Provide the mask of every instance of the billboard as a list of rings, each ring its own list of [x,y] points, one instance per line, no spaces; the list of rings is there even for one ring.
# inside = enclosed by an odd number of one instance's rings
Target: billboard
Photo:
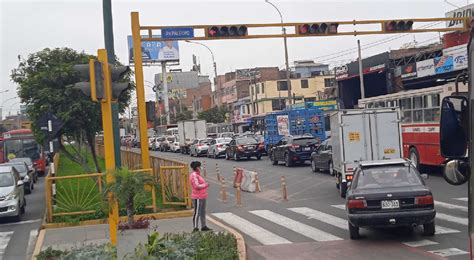
[[[146,41],[142,41],[141,45],[142,55],[142,59],[143,63],[150,63],[166,61],[179,61],[179,48],[178,41],[167,40],[163,41],[151,41],[153,42]],[[129,63],[132,64],[134,63],[133,50],[133,45],[132,36],[127,36],[128,47],[129,51]],[[148,37],[148,35],[142,35],[142,39]],[[161,36],[152,36],[158,38]]]
[[[277,120],[278,134],[281,135],[285,136],[289,135],[289,122],[288,115],[279,115],[278,117],[277,115]]]
[[[468,58],[467,49],[467,44],[462,44],[464,45],[460,45],[444,49],[443,51],[443,55],[446,56],[452,56],[453,58],[453,70],[459,70],[467,68],[468,64],[468,61],[467,56]]]
[[[430,59],[426,60],[420,61],[416,63],[417,73],[418,78],[434,75],[435,75],[435,72],[434,59]]]
[[[470,5],[465,6],[446,13],[444,14],[448,18],[454,18],[469,17],[473,17],[474,15],[474,4],[470,4]],[[446,27],[453,27],[455,28],[462,27],[462,21],[446,21]]]
[[[434,58],[435,69],[435,73],[438,74],[446,73],[449,72],[453,71],[453,57],[451,56],[444,56],[440,57]]]
[[[408,64],[401,66],[401,78],[404,79],[408,79],[415,78],[417,75],[416,63],[411,63],[409,64]]]

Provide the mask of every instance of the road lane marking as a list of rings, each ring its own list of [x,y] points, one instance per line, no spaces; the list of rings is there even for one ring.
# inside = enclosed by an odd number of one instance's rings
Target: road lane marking
[[[435,245],[439,243],[429,240],[423,239],[423,240],[408,242],[401,243],[411,247],[418,247],[430,245]]]
[[[234,214],[229,212],[223,213],[217,213],[211,214],[214,216],[233,226],[238,229],[242,232],[253,238],[258,241],[264,245],[287,244],[293,243],[273,233],[238,216]]]
[[[17,225],[29,224],[30,223],[40,222],[43,220],[41,219],[32,219],[34,220],[19,221],[21,222],[8,223],[0,224],[0,226],[4,226]]]
[[[463,218],[449,215],[448,214],[438,213],[437,211],[436,216],[437,220],[438,219],[463,225],[468,225],[468,220],[467,218]]]
[[[310,219],[314,219],[328,224],[345,230],[348,230],[348,224],[347,220],[319,211],[310,208],[304,207],[298,207],[296,208],[288,208],[288,210],[301,214],[309,218]]]
[[[468,212],[468,207],[462,206],[457,205],[443,202],[439,201],[435,201],[434,205],[437,206],[445,208],[450,209],[460,210],[464,212]]]
[[[255,210],[253,211],[248,211],[251,213],[293,231],[316,241],[329,241],[342,240],[342,238],[333,235],[320,230],[313,227],[294,220],[279,214],[273,212],[268,210]]]
[[[461,231],[445,227],[441,226],[440,226],[436,224],[436,228],[435,233],[437,235],[443,234],[460,233]]]
[[[446,249],[442,249],[438,250],[428,251],[429,252],[436,255],[443,257],[448,257],[458,255],[470,254],[468,252],[461,250],[457,248],[448,248]]]
[[[27,257],[31,255],[33,253],[36,240],[38,234],[38,230],[34,229],[36,230],[31,230],[30,233],[28,243],[26,254]]]
[[[331,205],[332,207],[340,209],[345,210],[345,204],[340,204],[336,205]]]
[[[7,232],[0,232],[0,260],[3,259],[3,256],[5,252],[9,242],[14,232],[15,231],[9,231]]]
[[[467,202],[468,200],[468,198],[467,197],[464,197],[460,198],[453,198],[456,200],[463,201]]]

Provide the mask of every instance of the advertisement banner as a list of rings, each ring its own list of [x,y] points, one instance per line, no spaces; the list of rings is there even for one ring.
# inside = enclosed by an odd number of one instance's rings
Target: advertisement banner
[[[436,74],[440,74],[449,72],[453,71],[453,57],[451,56],[441,56],[443,57],[434,58],[435,68],[435,70]]]
[[[417,73],[418,78],[434,75],[435,75],[435,72],[434,59],[430,59],[426,60],[420,61],[416,63]]]
[[[417,76],[416,63],[409,63],[411,64],[403,65],[401,68],[401,78],[404,79],[411,79],[416,77]]]
[[[470,5],[465,6],[446,13],[445,14],[447,18],[456,18],[469,17],[473,17],[474,15],[474,4],[470,4]],[[462,21],[446,21],[446,27],[450,27],[461,28],[463,25]]]
[[[166,40],[164,41],[158,41],[148,42],[142,41],[141,45],[142,55],[142,59],[143,63],[149,63],[165,61],[179,61],[179,48],[178,41]],[[132,36],[127,36],[128,47],[129,51],[129,63],[132,64],[134,63],[133,50],[133,45]],[[148,37],[147,35],[142,35],[142,39]],[[152,36],[157,38],[161,36],[159,36]]]
[[[281,135],[285,136],[289,135],[289,122],[288,115],[278,115],[277,118],[278,134]]]
[[[453,58],[453,70],[459,70],[467,68],[468,63],[467,56],[468,56],[467,51],[467,44],[463,44],[463,45],[454,46],[443,50],[443,55],[446,56],[452,56]]]

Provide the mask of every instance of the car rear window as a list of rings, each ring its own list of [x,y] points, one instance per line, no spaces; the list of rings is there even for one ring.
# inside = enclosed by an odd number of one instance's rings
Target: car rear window
[[[167,141],[169,141],[174,142],[175,138],[176,137],[167,137],[167,139],[166,137]]]
[[[241,138],[236,140],[237,144],[245,145],[246,144],[255,144],[258,142],[253,138]]]
[[[422,185],[422,182],[418,175],[418,173],[416,169],[412,167],[389,166],[390,167],[377,167],[364,169],[358,176],[356,183],[356,188],[360,189],[381,188],[392,187],[415,186]]]
[[[228,143],[233,139],[229,138],[218,138],[220,139],[216,139],[216,143],[220,143],[218,144],[224,143]]]
[[[14,179],[12,174],[8,172],[0,172],[0,187],[9,187],[14,185]]]
[[[317,142],[316,138],[300,138],[296,139],[293,139],[293,144],[300,145],[311,145],[316,143]]]

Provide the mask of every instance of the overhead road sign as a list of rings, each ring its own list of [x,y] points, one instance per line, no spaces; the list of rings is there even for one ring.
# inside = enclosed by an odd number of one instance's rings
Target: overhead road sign
[[[194,38],[194,29],[191,27],[178,27],[176,28],[162,28],[161,31],[161,38],[164,39],[190,39]]]

